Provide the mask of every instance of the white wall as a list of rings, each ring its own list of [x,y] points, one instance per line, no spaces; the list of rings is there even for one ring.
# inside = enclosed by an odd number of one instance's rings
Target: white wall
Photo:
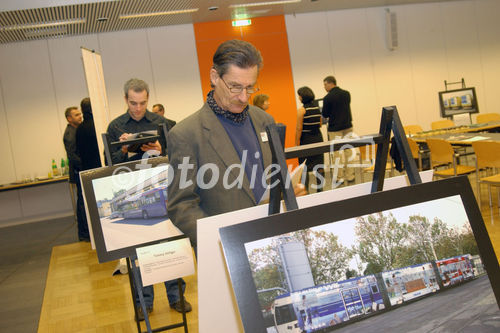
[[[438,91],[444,90],[444,80],[455,81],[465,78],[467,86],[475,86],[481,112],[500,112],[500,101],[497,96],[500,83],[500,26],[495,16],[500,10],[500,0],[471,0],[439,3],[421,4],[389,7],[397,13],[400,48],[390,52],[385,45],[385,7],[287,15],[286,20],[295,89],[304,85],[310,86],[319,97],[325,94],[321,81],[326,75],[335,74],[340,86],[351,92],[355,131],[360,134],[377,132],[381,107],[396,104],[404,123],[417,123],[428,129],[431,121],[439,119]],[[167,117],[179,121],[199,108],[203,102],[193,28],[191,24],[163,27],[0,45],[0,157],[0,184],[22,179],[26,175],[47,176],[52,158],[59,160],[66,155],[61,139],[66,125],[63,113],[67,106],[76,105],[87,95],[80,50],[81,45],[101,53],[111,114],[113,118],[125,111],[122,86],[129,77],[138,77],[147,81],[151,88],[150,104],[163,103],[167,109]]]
[[[112,119],[125,111],[122,86],[130,77],[138,77],[149,83],[151,91],[150,107],[155,103],[165,104],[167,117],[179,121],[199,108],[203,102],[192,24],[174,26],[71,37],[0,45],[0,139],[2,143],[0,147],[0,184],[21,180],[27,175],[31,177],[46,176],[50,169],[52,157],[59,161],[66,156],[62,140],[66,122],[63,111],[69,106],[76,105],[88,94],[86,86],[80,47],[92,49],[101,54],[108,98]]]
[[[398,6],[388,7],[397,14],[399,48],[394,51],[387,50],[385,40],[385,7],[371,8],[290,15],[286,16],[289,45],[295,89],[305,85],[310,86],[318,97],[325,96],[322,79],[328,75],[336,76],[339,86],[350,91],[355,133],[361,134],[378,132],[381,107],[389,105],[396,105],[404,124],[419,124],[425,129],[430,129],[430,122],[440,119],[438,93],[444,90],[444,80],[451,82],[459,81],[463,77],[468,87],[476,87],[480,113],[500,112],[500,100],[497,96],[500,83],[500,24],[496,16],[500,11],[500,0],[475,0]],[[450,89],[461,88],[452,85]]]

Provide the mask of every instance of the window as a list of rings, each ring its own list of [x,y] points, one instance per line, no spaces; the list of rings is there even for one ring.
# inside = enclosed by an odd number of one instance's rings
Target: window
[[[280,325],[292,322],[296,320],[297,320],[291,304],[286,305],[280,306],[275,308],[275,312],[276,324]]]

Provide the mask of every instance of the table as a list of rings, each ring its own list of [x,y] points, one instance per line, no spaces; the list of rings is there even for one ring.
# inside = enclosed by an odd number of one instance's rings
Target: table
[[[24,183],[18,182],[20,183],[1,184],[0,187],[0,192],[5,191],[30,187],[38,186],[42,185],[55,183],[64,182],[68,181],[69,177],[67,176],[62,176],[60,177],[50,178],[46,179],[33,181]]]
[[[449,142],[453,145],[458,146],[471,146],[473,141],[482,141],[487,140],[500,142],[500,133],[488,133],[490,132],[482,133],[459,133],[453,132],[451,133],[445,133],[436,135],[426,136],[413,136],[412,138],[418,143],[425,143],[426,140],[430,138],[435,139],[443,139]]]
[[[425,137],[434,136],[442,134],[455,133],[475,133],[482,132],[497,131],[500,127],[500,121],[495,121],[491,122],[477,124],[465,125],[433,130],[425,131],[416,133],[414,137]]]

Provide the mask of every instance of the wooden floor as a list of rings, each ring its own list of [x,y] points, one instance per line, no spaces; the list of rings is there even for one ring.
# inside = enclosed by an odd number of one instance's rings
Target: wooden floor
[[[99,264],[95,252],[91,250],[89,243],[81,242],[67,245],[57,246],[53,248],[39,324],[38,333],[53,332],[67,333],[72,332],[137,332],[127,275],[110,276],[117,262]],[[152,328],[168,325],[182,320],[181,315],[169,308],[163,285],[155,285],[155,300],[154,311],[151,315]],[[481,208],[485,225],[488,231],[500,263],[500,224],[499,209],[495,200],[493,208],[488,206],[486,189],[483,189],[483,200]],[[193,307],[193,311],[187,314],[190,332],[198,332],[197,281],[195,275],[185,278],[187,284],[186,297]],[[168,332],[183,332],[182,327]],[[493,193],[496,200],[496,189]],[[214,299],[214,306],[218,303]]]
[[[100,264],[97,260],[96,252],[92,250],[90,244],[85,242],[77,243],[54,247],[49,268],[38,330],[39,333],[97,332],[115,333],[122,332],[137,332],[137,327],[135,322],[128,275],[111,275],[116,265],[116,261]],[[155,285],[155,299],[154,310],[150,317],[152,328],[164,326],[175,323],[182,322],[182,315],[170,309],[166,296],[164,285]],[[193,311],[187,314],[189,332],[198,332],[196,275],[184,278],[188,286],[185,294],[186,298],[193,306]],[[176,328],[167,332],[184,332],[183,328]],[[146,330],[144,322],[142,322],[142,331]]]

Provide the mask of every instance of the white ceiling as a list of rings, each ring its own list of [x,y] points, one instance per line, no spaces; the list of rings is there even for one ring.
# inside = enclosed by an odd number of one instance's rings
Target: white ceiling
[[[431,2],[440,2],[435,0],[303,0],[293,3],[274,5],[265,5],[243,8],[229,7],[230,5],[274,1],[274,0],[132,0],[109,1],[58,0],[2,0],[0,4],[0,43],[4,43],[82,34],[134,29],[159,26],[235,19],[309,12],[384,6]],[[159,15],[150,17],[132,18],[123,19],[118,16],[126,14],[155,13],[198,8],[195,12],[170,15]],[[42,25],[47,23],[56,23],[51,26]],[[71,24],[70,20],[81,19]],[[216,7],[216,10],[210,10],[209,7]]]

